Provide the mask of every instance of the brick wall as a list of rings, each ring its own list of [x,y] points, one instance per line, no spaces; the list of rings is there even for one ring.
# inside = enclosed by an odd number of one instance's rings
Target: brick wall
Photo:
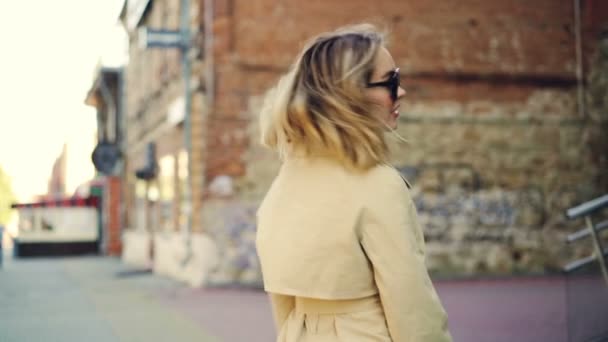
[[[104,178],[104,182],[103,199],[104,199],[102,213],[105,216],[103,220],[104,224],[103,241],[104,255],[120,256],[122,251],[121,233],[122,234],[120,218],[120,206],[122,205],[121,192],[121,183],[119,178],[109,176]]]
[[[415,199],[428,237],[430,269],[445,274],[544,272],[556,269],[573,254],[587,253],[587,246],[579,246],[571,251],[564,251],[561,238],[573,227],[562,219],[564,209],[608,190],[599,187],[602,171],[596,152],[585,139],[585,133],[593,124],[578,115],[576,97],[576,60],[572,3],[551,0],[529,1],[394,1],[390,0],[314,1],[233,0],[216,2],[214,27],[215,85],[215,105],[208,117],[206,141],[206,199],[202,206],[203,228],[216,237],[223,262],[211,280],[246,282],[259,281],[257,260],[251,247],[255,230],[253,213],[277,171],[278,163],[276,156],[258,146],[257,115],[263,95],[292,61],[306,39],[313,35],[345,24],[370,21],[386,26],[391,32],[390,50],[404,73],[404,84],[408,92],[398,133],[410,141],[409,145],[393,143],[394,163],[415,185]],[[605,1],[582,1],[585,73],[590,74],[592,56],[598,47],[597,33],[608,20]]]
[[[137,31],[129,33],[130,39],[129,64],[126,69],[127,93],[128,166],[127,173],[128,227],[133,228],[142,225],[142,219],[146,230],[154,231],[161,229],[156,223],[159,209],[156,204],[144,199],[145,205],[137,206],[135,171],[143,167],[145,163],[145,148],[148,143],[156,143],[157,159],[167,156],[173,156],[177,161],[180,151],[185,150],[183,123],[168,123],[168,114],[177,99],[184,96],[184,83],[181,65],[181,55],[179,49],[141,49],[139,45]],[[191,187],[193,202],[193,228],[196,232],[202,230],[199,215],[201,206],[204,174],[204,121],[203,116],[205,112],[203,96],[203,91],[196,82],[191,82],[192,94],[191,133],[192,138],[191,173]],[[157,29],[178,30],[180,23],[180,0],[151,1],[141,25]],[[178,217],[182,211],[180,197],[179,180],[176,176],[175,185],[176,194],[172,211],[174,218],[173,229],[178,230],[180,223]],[[200,22],[198,1],[191,1],[191,25],[194,41],[200,40],[197,31]],[[200,75],[203,60],[199,53],[192,61],[193,81]],[[151,220],[143,220],[146,216]]]

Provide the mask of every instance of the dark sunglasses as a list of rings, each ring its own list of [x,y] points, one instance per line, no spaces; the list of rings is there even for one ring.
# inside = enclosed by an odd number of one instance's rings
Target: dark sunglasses
[[[387,81],[368,83],[366,87],[386,87],[390,92],[391,100],[396,101],[398,97],[398,93],[400,85],[400,75],[399,68],[394,69],[396,70],[391,71],[389,78]]]

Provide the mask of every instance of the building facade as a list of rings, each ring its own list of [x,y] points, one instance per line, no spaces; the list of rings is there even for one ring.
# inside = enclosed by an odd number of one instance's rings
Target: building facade
[[[96,70],[94,79],[85,99],[86,104],[96,109],[97,133],[95,149],[92,151],[91,158],[96,169],[96,177],[78,190],[87,196],[97,196],[100,200],[98,204],[99,226],[99,252],[108,255],[122,255],[122,232],[128,217],[124,199],[126,191],[126,178],[127,158],[125,158],[126,132],[124,113],[124,72],[122,67],[107,67],[99,66]]]
[[[156,272],[193,282],[201,283],[199,274],[203,269],[203,257],[196,253],[202,249],[192,247],[209,241],[199,233],[203,231],[200,216],[204,185],[203,154],[204,116],[209,109],[203,105],[206,100],[203,71],[206,61],[200,44],[202,33],[202,5],[195,1],[170,0],[166,1],[127,1],[121,17],[129,35],[129,63],[126,69],[127,100],[126,105],[127,149],[126,190],[127,218],[126,225],[130,230],[124,236],[125,245],[124,258],[130,262],[152,266]],[[189,79],[191,110],[189,123],[186,113],[186,94],[181,52],[178,48],[141,48],[144,43],[140,29],[180,30],[183,2],[189,5],[186,12],[190,34],[188,57],[192,67]],[[136,176],[149,170],[153,177],[148,179]],[[187,280],[194,273],[195,280]]]
[[[134,247],[125,253],[125,259],[151,264],[157,271],[183,279],[195,285],[233,283],[258,284],[262,281],[255,251],[255,211],[278,169],[278,157],[258,145],[257,117],[264,95],[287,69],[308,37],[343,25],[368,21],[390,29],[390,49],[402,71],[407,94],[398,131],[410,144],[392,143],[394,165],[413,183],[415,199],[426,234],[430,271],[445,275],[540,273],[554,271],[575,254],[590,250],[590,246],[563,247],[563,236],[575,227],[563,218],[563,210],[608,191],[606,176],[606,144],[605,61],[607,6],[602,0],[514,2],[490,1],[335,1],[314,2],[259,0],[190,1],[189,22],[192,33],[191,75],[192,103],[190,140],[184,138],[183,87],[179,50],[140,50],[137,29],[144,26],[167,29],[179,29],[180,1],[135,1],[129,18],[129,1],[122,16],[130,31],[130,53],[127,71],[127,178],[128,228],[124,241]],[[154,145],[159,175],[152,181],[136,180],[135,171],[146,163],[146,146]],[[183,198],[186,175],[190,175],[191,203]],[[192,215],[192,228],[184,227],[189,211]]]

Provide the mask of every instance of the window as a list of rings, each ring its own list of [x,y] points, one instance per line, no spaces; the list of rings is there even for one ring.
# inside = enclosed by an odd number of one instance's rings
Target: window
[[[175,157],[172,155],[167,155],[159,159],[159,176],[158,180],[159,186],[159,192],[160,228],[164,230],[174,230],[174,218],[175,192]]]
[[[178,175],[179,197],[179,205],[178,224],[181,230],[185,230],[187,223],[187,210],[191,205],[188,201],[186,197],[186,191],[189,191],[188,177],[189,171],[188,155],[186,149],[181,149],[178,155]]]

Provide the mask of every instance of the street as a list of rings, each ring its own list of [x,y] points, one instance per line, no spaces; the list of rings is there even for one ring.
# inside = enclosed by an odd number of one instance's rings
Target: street
[[[15,260],[7,257],[0,274],[0,342],[29,341],[196,341],[258,342],[274,340],[274,331],[270,309],[266,296],[262,291],[245,289],[194,289],[144,270],[133,269],[116,258],[91,256],[74,258],[36,258]],[[526,341],[550,341],[554,342],[585,341],[594,334],[589,329],[608,327],[608,297],[605,286],[596,279],[582,278],[573,283],[556,276],[484,280],[439,281],[435,285],[448,313],[450,329],[455,341],[477,342]]]

